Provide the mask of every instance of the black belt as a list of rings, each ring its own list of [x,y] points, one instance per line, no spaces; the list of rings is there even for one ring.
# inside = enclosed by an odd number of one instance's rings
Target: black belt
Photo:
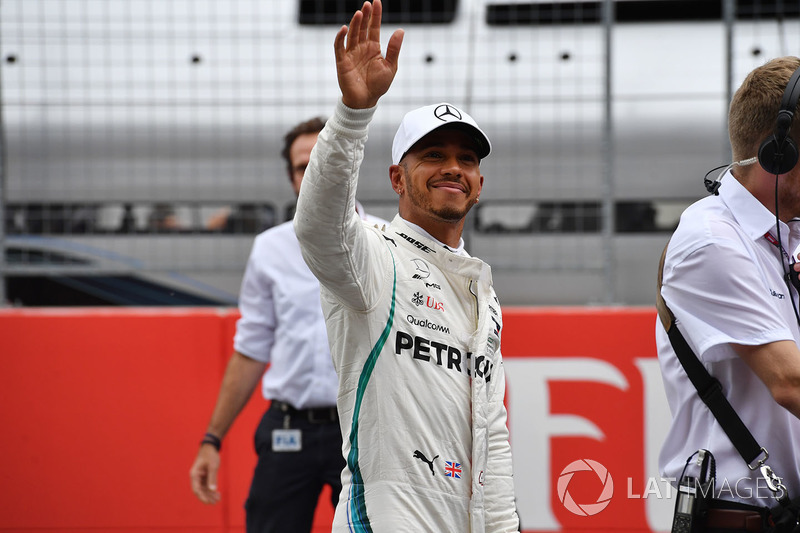
[[[326,407],[298,409],[285,402],[273,400],[270,406],[270,410],[274,409],[279,411],[292,417],[298,417],[306,420],[311,423],[321,424],[338,422],[339,419],[336,407]]]
[[[758,511],[754,511],[731,509],[715,509],[713,508],[708,510],[705,521],[705,527],[712,529],[719,529],[727,531],[742,531],[758,533],[763,531],[763,520],[761,515]]]

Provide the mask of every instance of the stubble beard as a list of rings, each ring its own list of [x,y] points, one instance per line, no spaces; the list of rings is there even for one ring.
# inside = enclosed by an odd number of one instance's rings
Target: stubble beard
[[[467,206],[461,209],[447,205],[439,207],[434,206],[429,196],[425,196],[415,188],[409,178],[406,183],[406,191],[412,204],[420,210],[424,212],[432,215],[439,220],[446,222],[453,223],[459,222],[464,219],[474,204],[474,200],[468,202]],[[406,176],[409,176],[408,170],[406,166]]]
[[[430,212],[435,215],[440,219],[444,221],[451,222],[459,222],[464,219],[469,211],[470,207],[460,210],[449,207],[443,207],[438,209],[431,208]]]

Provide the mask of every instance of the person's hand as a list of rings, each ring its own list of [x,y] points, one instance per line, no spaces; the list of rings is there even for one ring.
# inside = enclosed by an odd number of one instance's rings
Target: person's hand
[[[382,14],[382,5],[380,0],[372,2],[365,2],[360,10],[353,15],[349,26],[343,26],[336,35],[334,45],[338,80],[342,95],[342,102],[350,108],[361,109],[375,106],[381,96],[387,92],[397,71],[399,54],[404,32],[400,28],[394,32],[389,41],[385,57],[381,55],[380,29]]]
[[[200,447],[195,461],[190,470],[190,475],[192,490],[199,500],[207,504],[214,504],[220,501],[221,495],[217,489],[217,474],[219,469],[220,461],[219,452],[212,446],[204,443]]]

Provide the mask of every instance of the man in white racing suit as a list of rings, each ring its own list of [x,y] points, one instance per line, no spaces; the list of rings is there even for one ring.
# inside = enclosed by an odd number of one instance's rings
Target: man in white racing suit
[[[395,73],[403,32],[398,29],[389,41],[385,59],[380,48],[381,2],[364,5],[337,35],[335,45],[341,100],[316,143],[300,192],[295,223],[304,258],[321,283],[322,305],[339,385],[337,400],[346,466],[342,474],[343,487],[334,518],[333,532],[509,532],[518,530],[504,399],[505,383],[500,344],[502,320],[488,265],[464,252],[461,236],[466,214],[477,201],[484,180],[478,164],[491,151],[488,139],[471,117],[451,104],[430,105],[406,114],[392,147],[391,184],[399,196],[399,214],[387,228],[370,227],[354,215],[356,184],[370,122],[378,100],[389,89]]]

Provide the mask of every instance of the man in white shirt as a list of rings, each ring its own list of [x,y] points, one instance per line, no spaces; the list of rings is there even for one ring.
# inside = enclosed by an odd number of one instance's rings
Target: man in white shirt
[[[399,199],[399,213],[389,225],[382,229],[362,223],[353,212],[358,175],[369,124],[381,96],[387,91],[396,71],[402,33],[399,29],[389,40],[385,59],[380,50],[381,1],[366,2],[333,42],[342,97],[313,150],[298,202],[295,226],[305,260],[322,284],[322,301],[334,363],[339,377],[338,405],[347,464],[333,526],[334,532],[416,533],[423,532],[518,532],[518,517],[515,511],[511,455],[504,404],[505,380],[500,344],[503,317],[492,286],[490,266],[465,252],[461,238],[467,212],[478,200],[484,180],[479,163],[492,150],[488,138],[468,114],[448,102],[411,110],[402,121],[392,146],[391,184]]]
[[[259,457],[245,507],[247,533],[309,532],[320,493],[324,485],[331,485],[334,507],[341,487],[340,475],[344,466],[336,407],[337,378],[332,363],[320,304],[319,283],[303,261],[293,226],[290,221],[267,230],[256,237],[242,282],[239,305],[241,317],[237,323],[233,354],[229,361],[213,413],[190,473],[193,491],[202,502],[212,504],[218,502],[221,496],[217,488],[221,441],[261,380],[263,397],[271,402],[256,431],[255,446]],[[310,154],[325,121],[315,118],[297,125],[285,136],[282,154],[287,163],[289,176],[294,191],[298,194]],[[361,217],[378,223],[383,221],[364,214],[359,204],[355,207]]]
[[[770,454],[767,463],[781,477],[790,497],[800,497],[800,316],[798,312],[800,296],[786,274],[798,270],[796,251],[800,242],[800,228],[793,219],[800,216],[800,167],[796,163],[796,147],[791,137],[798,138],[798,120],[791,121],[800,93],[800,60],[794,57],[774,59],[750,73],[732,99],[729,118],[729,135],[735,162],[723,172],[718,193],[695,203],[685,211],[665,253],[661,296],[674,315],[676,326],[709,373],[720,381],[724,394],[754,438]],[[778,505],[759,469],[751,470],[690,382],[661,323],[656,324],[656,338],[663,379],[673,419],[659,459],[663,477],[679,480],[689,457],[700,449],[710,450],[716,460],[716,498],[734,503],[729,510],[712,509],[701,526],[736,531],[758,531],[752,523],[765,527],[763,508]],[[777,117],[783,104],[792,108],[782,134]],[[698,473],[691,465],[686,473],[697,478]]]

